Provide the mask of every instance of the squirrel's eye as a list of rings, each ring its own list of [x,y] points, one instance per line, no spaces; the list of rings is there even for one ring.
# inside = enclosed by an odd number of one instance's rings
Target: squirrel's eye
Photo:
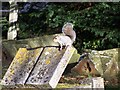
[[[53,38],[56,39],[57,39],[57,37]]]

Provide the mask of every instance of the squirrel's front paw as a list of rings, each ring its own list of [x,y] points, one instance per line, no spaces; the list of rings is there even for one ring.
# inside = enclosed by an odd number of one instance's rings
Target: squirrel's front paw
[[[60,52],[62,49],[63,48],[60,48]]]

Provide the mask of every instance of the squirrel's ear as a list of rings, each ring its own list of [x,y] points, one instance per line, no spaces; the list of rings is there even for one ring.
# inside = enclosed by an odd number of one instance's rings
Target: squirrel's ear
[[[72,24],[74,23],[68,22],[65,24],[68,25],[72,26],[72,29],[74,25]]]

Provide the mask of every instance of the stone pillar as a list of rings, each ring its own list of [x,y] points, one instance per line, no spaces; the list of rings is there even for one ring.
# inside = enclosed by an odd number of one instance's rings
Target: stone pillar
[[[9,29],[7,35],[7,39],[10,40],[15,40],[17,36],[17,32],[19,28],[18,27],[17,21],[18,19],[18,9],[17,2],[14,1],[16,0],[11,0],[9,1],[10,7],[9,20],[9,26],[10,24]]]

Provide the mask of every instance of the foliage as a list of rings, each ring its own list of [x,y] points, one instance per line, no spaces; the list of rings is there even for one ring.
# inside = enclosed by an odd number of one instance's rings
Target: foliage
[[[69,3],[71,2],[66,3],[62,3],[58,2],[60,3],[47,3],[47,5],[42,11],[40,10],[33,10],[29,13],[19,14],[19,21],[20,25],[19,38],[26,38],[38,36],[45,34],[48,34],[61,33],[61,29],[65,22],[70,22],[74,24],[74,30],[76,31],[77,35],[77,39],[74,45],[78,50],[79,52],[83,49],[87,48],[94,49],[98,49],[98,50],[111,48],[118,47],[120,46],[120,34],[119,36],[120,30],[119,31],[120,25],[119,27],[120,19],[120,3],[112,3],[102,2],[98,3],[94,2],[93,3],[89,2],[85,3],[86,2]]]
[[[0,17],[0,24],[1,26],[3,31],[2,32],[2,36],[3,38],[7,37],[8,25],[9,27],[8,22],[8,21],[6,17],[2,17],[1,19]]]

